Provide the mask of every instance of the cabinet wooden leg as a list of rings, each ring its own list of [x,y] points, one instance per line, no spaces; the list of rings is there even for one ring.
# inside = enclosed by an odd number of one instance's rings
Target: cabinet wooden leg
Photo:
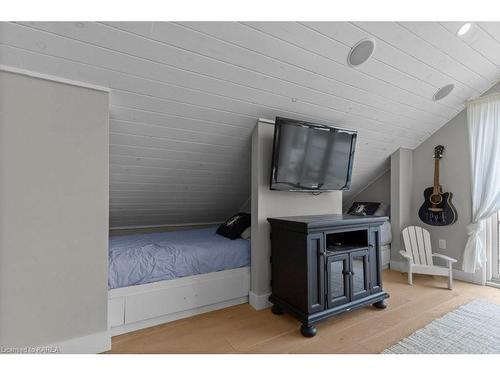
[[[317,331],[316,327],[315,327],[312,325],[302,324],[301,328],[300,329],[301,334],[305,337],[313,337],[316,335]]]
[[[374,307],[378,309],[384,309],[388,306],[387,305],[384,300],[380,300],[382,301],[379,301],[373,304]]]
[[[284,313],[282,309],[278,306],[274,304],[273,305],[271,310],[273,314],[278,315],[282,315]]]

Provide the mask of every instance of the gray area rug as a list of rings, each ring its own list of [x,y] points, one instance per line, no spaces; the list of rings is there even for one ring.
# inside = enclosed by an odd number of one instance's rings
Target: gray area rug
[[[411,335],[381,352],[385,354],[475,354],[500,353],[500,305],[483,300],[475,300],[433,321],[423,328],[416,331]]]

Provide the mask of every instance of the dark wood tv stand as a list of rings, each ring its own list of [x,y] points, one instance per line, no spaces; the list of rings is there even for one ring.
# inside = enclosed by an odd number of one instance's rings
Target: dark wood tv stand
[[[390,296],[382,288],[379,226],[389,218],[385,217],[341,215],[314,215],[276,218],[268,218],[271,228],[271,283],[272,293],[268,300],[273,304],[272,311],[276,314],[288,313],[302,322],[301,333],[308,338],[314,336],[317,331],[314,324],[335,315],[368,305],[381,309],[386,307],[384,300]]]

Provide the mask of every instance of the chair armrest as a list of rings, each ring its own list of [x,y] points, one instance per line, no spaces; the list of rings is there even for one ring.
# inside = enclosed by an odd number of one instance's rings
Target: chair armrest
[[[436,253],[433,253],[432,256],[435,257],[440,258],[447,261],[448,262],[454,263],[458,261],[457,260],[453,258],[440,254]]]
[[[404,250],[400,250],[400,254],[409,261],[412,262],[413,260],[411,255],[405,251]]]

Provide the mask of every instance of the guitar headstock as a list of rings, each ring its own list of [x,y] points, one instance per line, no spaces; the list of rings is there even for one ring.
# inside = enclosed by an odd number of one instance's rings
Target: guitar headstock
[[[445,149],[443,145],[439,145],[434,148],[434,159],[440,159],[442,158],[444,153],[444,149]]]

